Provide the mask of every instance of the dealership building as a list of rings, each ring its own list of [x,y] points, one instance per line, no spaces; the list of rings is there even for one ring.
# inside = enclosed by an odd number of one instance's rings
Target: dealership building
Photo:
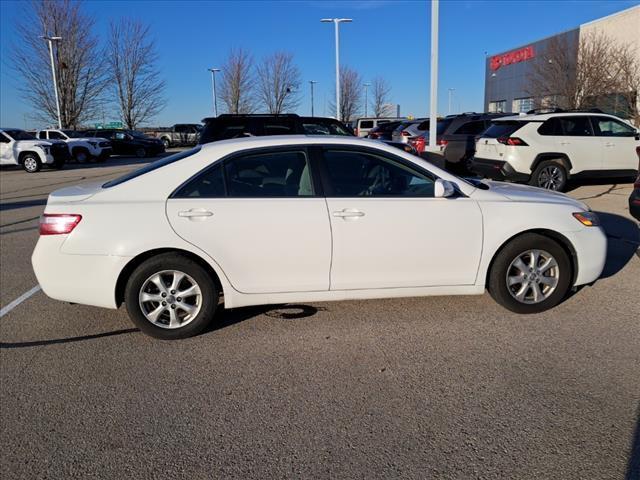
[[[485,88],[484,103],[485,111],[515,113],[525,112],[534,108],[562,106],[562,100],[553,92],[548,92],[544,95],[538,96],[533,93],[537,89],[532,78],[537,77],[539,82],[541,67],[540,62],[552,62],[550,52],[554,51],[557,59],[559,47],[563,50],[562,56],[567,64],[573,64],[574,71],[581,42],[587,41],[595,35],[603,35],[617,43],[629,46],[630,51],[636,56],[638,65],[640,65],[640,5],[582,25],[576,28],[530,43],[512,48],[504,52],[488,55],[486,59]],[[629,102],[634,102],[640,109],[640,99],[637,92],[626,92],[625,96],[617,92],[607,92],[606,98],[596,102],[597,106],[607,112],[629,117]]]

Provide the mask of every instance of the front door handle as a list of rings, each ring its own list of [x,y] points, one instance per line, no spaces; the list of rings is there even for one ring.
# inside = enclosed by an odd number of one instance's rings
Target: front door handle
[[[611,147],[615,146],[615,143],[610,142],[606,142],[605,145],[607,147]]]
[[[340,211],[335,211],[331,214],[335,217],[346,219],[349,218],[355,218],[362,217],[366,214],[365,213],[356,209],[344,209]]]
[[[572,142],[562,141],[559,143],[562,145],[570,145],[571,143]]]
[[[184,211],[179,211],[178,214],[179,217],[190,218],[192,218],[209,217],[213,215],[213,212],[203,209],[192,209]]]

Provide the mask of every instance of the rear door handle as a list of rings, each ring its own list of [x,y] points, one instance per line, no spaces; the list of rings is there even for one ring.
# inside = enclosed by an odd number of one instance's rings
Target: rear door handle
[[[335,217],[347,219],[348,218],[354,218],[361,217],[365,216],[365,213],[356,209],[344,209],[340,211],[335,211],[331,214]]]
[[[561,141],[560,144],[563,145],[570,145],[571,143],[572,142]]]
[[[610,142],[606,142],[605,145],[607,147],[612,147],[616,145],[615,143]]]
[[[203,209],[192,209],[184,211],[179,211],[178,214],[179,217],[190,218],[192,218],[209,217],[213,215],[213,212]]]

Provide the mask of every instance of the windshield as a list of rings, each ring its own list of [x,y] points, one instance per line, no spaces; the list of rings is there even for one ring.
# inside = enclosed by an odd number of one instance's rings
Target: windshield
[[[141,168],[128,173],[122,176],[107,182],[101,186],[104,188],[109,188],[118,185],[162,167],[191,156],[200,151],[201,146],[197,146],[197,147],[184,151],[175,154],[161,159],[146,165]]]
[[[61,132],[70,138],[82,138],[82,134],[79,132],[72,130],[61,130]]]
[[[21,130],[4,130],[4,133],[11,137],[12,139],[17,141],[20,140],[36,140],[37,138],[32,134],[28,132]]]
[[[142,132],[131,130],[127,130],[126,132],[135,138],[139,138],[143,139],[150,138]]]

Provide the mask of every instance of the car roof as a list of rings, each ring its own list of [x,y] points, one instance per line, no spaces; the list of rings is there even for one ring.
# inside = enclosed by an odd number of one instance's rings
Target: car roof
[[[206,143],[201,145],[202,148],[207,150],[221,148],[227,149],[236,147],[240,150],[273,146],[302,145],[327,144],[371,146],[385,149],[383,143],[377,140],[369,139],[360,137],[339,135],[276,135],[274,136],[258,136],[229,139]]]
[[[556,112],[533,114],[515,115],[496,118],[495,121],[544,121],[552,118],[561,117],[592,116],[596,115],[599,116],[605,116],[617,119],[619,118],[611,114],[596,112],[579,112]]]

